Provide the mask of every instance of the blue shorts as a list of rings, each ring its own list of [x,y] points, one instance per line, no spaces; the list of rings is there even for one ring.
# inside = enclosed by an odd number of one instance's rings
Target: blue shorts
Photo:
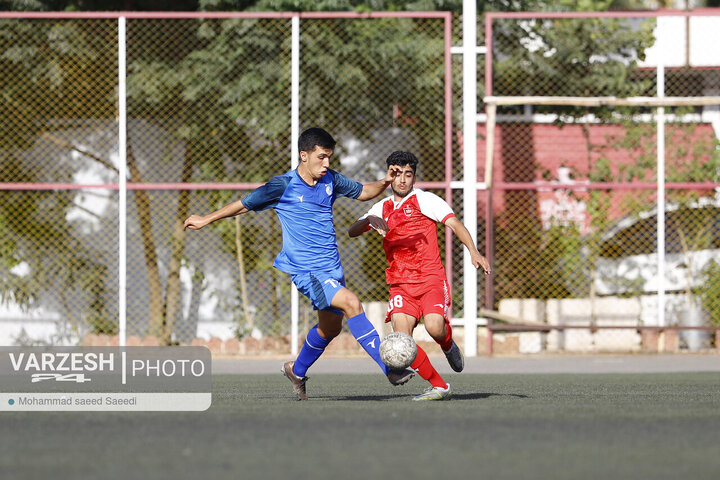
[[[291,279],[301,293],[305,295],[311,302],[315,310],[328,310],[342,315],[341,311],[331,307],[331,302],[336,293],[341,289],[345,287],[345,280],[342,268],[335,270],[291,275]]]

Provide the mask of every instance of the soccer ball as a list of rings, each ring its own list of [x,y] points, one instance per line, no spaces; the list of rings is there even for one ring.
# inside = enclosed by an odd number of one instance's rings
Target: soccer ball
[[[379,351],[381,360],[392,370],[402,370],[410,366],[415,359],[417,354],[417,346],[412,336],[408,334],[400,332],[392,332],[385,337],[380,344]]]

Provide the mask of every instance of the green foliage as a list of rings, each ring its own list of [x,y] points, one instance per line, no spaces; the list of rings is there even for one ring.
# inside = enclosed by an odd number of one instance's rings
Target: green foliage
[[[119,10],[152,11],[241,11],[249,10],[260,11],[358,11],[362,12],[375,11],[455,11],[460,12],[462,8],[462,0],[326,0],[319,1],[305,0],[163,0],[128,1],[124,0],[0,0],[0,10],[35,11],[96,11]],[[555,10],[578,11],[629,10],[648,9],[643,0],[562,0],[551,2],[544,0],[490,0],[476,3],[478,12],[489,11],[544,11]],[[713,6],[714,0],[708,0],[708,6]],[[666,9],[672,5],[665,5]]]
[[[82,111],[85,118],[97,118],[106,116],[113,107],[114,100],[110,101],[114,92],[115,84],[106,76],[97,76],[94,72],[115,69],[114,59],[100,52],[112,50],[115,40],[108,38],[109,28],[103,36],[100,26],[109,21],[66,22],[51,20],[24,21],[12,19],[0,19],[0,108],[3,113],[3,120],[0,124],[0,150],[29,147],[34,141],[38,133],[50,128],[45,122],[50,118],[71,118]],[[16,82],[19,77],[27,80],[23,82]]]
[[[654,43],[652,21],[634,24],[622,19],[569,19],[496,22],[495,34],[496,38],[495,93],[501,95],[616,96],[621,97],[639,95],[647,90],[649,83],[635,77],[637,61],[644,58],[644,51]],[[588,198],[577,198],[586,204],[594,233],[582,236],[576,229],[555,225],[546,231],[534,222],[499,221],[497,244],[513,246],[498,254],[498,258],[508,258],[507,263],[495,277],[499,279],[498,297],[548,298],[553,297],[586,296],[591,292],[591,280],[600,245],[600,235],[607,227],[606,216],[609,206],[609,196],[604,192],[591,192]],[[653,162],[649,154],[618,169],[601,151],[598,160],[591,163],[589,155],[585,175],[592,182],[628,181],[645,172]],[[559,114],[558,124],[573,123],[579,118],[589,114],[603,121],[616,121],[618,109],[567,107],[536,107],[538,112],[550,112]],[[613,6],[611,1],[559,2],[566,9],[580,11],[603,11]],[[634,134],[636,142],[647,141],[648,135],[642,136],[640,129],[631,129],[629,135],[621,140],[630,143]],[[590,142],[587,127],[585,133],[589,152],[599,152]],[[570,199],[583,194],[570,191]],[[512,240],[502,239],[507,234]]]
[[[106,284],[109,279],[107,269],[98,245],[92,245],[83,237],[82,230],[66,220],[68,209],[73,206],[72,194],[37,194],[31,195],[14,192],[3,192],[0,198],[0,228],[3,238],[0,260],[0,296],[3,302],[11,301],[26,309],[36,306],[39,300],[49,295],[64,315],[65,319],[76,325],[81,323],[80,319],[86,320],[94,333],[113,332],[117,326],[111,319],[106,307],[108,302]],[[15,272],[10,269],[24,264],[23,272]],[[71,306],[67,299],[71,296],[77,300]],[[18,218],[16,208],[24,212],[22,217]]]
[[[569,287],[574,284],[571,280],[582,273],[578,266],[580,243],[580,238],[574,227],[555,226],[545,231],[532,213],[528,211],[526,215],[514,214],[504,215],[498,219],[496,267],[495,272],[496,291],[498,298],[564,298],[574,296]]]
[[[494,26],[495,66],[494,86],[496,95],[524,95],[607,96],[626,97],[651,94],[651,81],[637,69],[637,61],[644,59],[646,49],[653,44],[654,20],[598,19],[514,20],[497,21]],[[554,281],[568,289],[567,295],[587,295],[591,290],[590,283],[603,240],[601,236],[610,226],[608,212],[620,206],[625,216],[649,211],[655,204],[652,190],[627,194],[598,190],[587,193],[572,191],[569,196],[585,202],[591,221],[592,233],[583,235],[570,229],[558,236],[553,231],[558,225],[545,230],[528,219],[510,219],[515,213],[508,213],[498,220],[498,248],[509,244],[508,251],[498,252],[497,258],[507,258],[507,263],[495,271],[502,289],[497,296],[524,296],[541,298],[548,293],[541,283]],[[656,149],[655,124],[637,121],[636,115],[652,111],[626,108],[539,107],[534,110],[539,113],[559,113],[558,124],[585,122],[581,118],[590,115],[601,122],[622,124],[622,133],[599,142],[591,140],[587,126],[583,123],[588,152],[587,168],[573,174],[574,178],[586,178],[592,182],[620,182],[655,181]],[[692,125],[674,124],[668,127],[669,137],[666,145],[667,181],[716,181],[720,172],[717,148]],[[603,1],[563,2],[558,2],[564,10],[597,11],[615,8],[619,2]],[[676,204],[686,204],[698,199],[698,193],[689,196],[686,192],[668,191],[667,199]],[[508,201],[517,212],[533,201],[531,193],[519,192],[515,195],[529,197],[516,203]],[[610,154],[616,149],[629,153],[633,159],[620,165]],[[628,292],[640,292],[636,282],[623,289]],[[545,257],[555,266],[550,272],[543,266]],[[542,247],[548,242],[553,245],[549,252]],[[676,109],[674,113],[683,114],[684,110]]]
[[[191,181],[267,181],[270,172],[281,173],[287,168],[289,145],[290,44],[288,34],[289,21],[236,19],[167,22],[167,28],[157,28],[157,21],[128,21],[128,109],[133,122],[141,121],[166,133],[165,145],[184,147],[184,172],[192,172]],[[444,114],[441,102],[418,101],[431,95],[442,99],[443,42],[442,22],[379,19],[375,20],[336,20],[324,29],[320,22],[303,22],[303,71],[309,74],[302,80],[302,126],[320,124],[329,130],[364,137],[375,126],[391,127],[393,104],[403,105],[405,114],[418,122],[407,127],[428,138],[422,143],[428,157],[442,149],[442,135],[430,136],[421,132],[437,131]],[[0,28],[0,108],[8,114],[0,132],[1,161],[16,181],[34,181],[23,176],[28,167],[18,164],[8,151],[29,149],[41,134],[51,130],[59,118],[66,122],[86,122],[90,119],[113,119],[116,113],[114,76],[97,73],[116,71],[115,52],[116,33],[111,21],[7,21]],[[6,204],[8,216],[27,218],[26,230],[15,234],[28,237],[25,250],[6,242],[4,250],[14,249],[6,264],[27,257],[61,259],[60,255],[46,255],[41,240],[53,235],[40,217],[33,216],[39,205],[22,201]],[[267,260],[248,250],[259,246],[275,253],[279,235],[272,238],[251,221],[243,236],[250,272]],[[47,279],[41,288],[50,288],[51,280],[82,286],[74,265],[68,265],[42,270]],[[146,252],[145,265],[152,269],[170,244],[174,257],[183,257],[172,242],[157,242],[157,254]],[[227,251],[235,251],[232,230],[217,226]],[[140,217],[140,226],[146,233],[164,223],[147,215]],[[153,157],[154,169],[177,159],[167,150]],[[225,192],[204,193],[214,207],[231,199]],[[150,166],[140,161],[131,181],[144,181]],[[60,224],[72,203],[70,195],[55,213]],[[87,289],[89,305],[97,306],[102,293]],[[88,263],[95,281],[102,275],[101,263]],[[130,149],[143,148],[130,130]],[[331,98],[333,104],[350,106],[349,112],[327,107]],[[28,303],[41,290],[25,291]],[[181,216],[185,207],[179,202],[175,214]],[[23,279],[16,278],[16,299]],[[72,8],[71,4],[57,4],[54,9]],[[64,181],[70,181],[73,172],[68,168]],[[84,318],[103,318],[104,312]],[[77,232],[64,232],[68,239]]]
[[[194,0],[145,0],[141,1],[121,0],[0,0],[0,10],[33,11],[117,11],[121,10],[148,11],[193,11],[197,9],[198,2]]]
[[[311,0],[259,0],[252,10],[265,11],[353,11],[360,12],[383,11],[422,11],[455,10],[461,9],[462,0],[417,0],[413,1],[401,0],[328,0],[315,1]],[[231,0],[225,4],[242,3]],[[223,3],[211,0],[207,3]]]
[[[414,0],[324,0],[320,1],[306,0],[185,0],[176,1],[164,0],[129,1],[124,0],[0,0],[0,9],[5,10],[32,11],[96,11],[119,10],[153,11],[276,11],[395,11],[412,10],[416,11],[461,10],[463,0]],[[522,2],[517,6],[538,4],[537,0],[528,2]],[[483,2],[478,6],[482,8]]]
[[[496,95],[614,96],[624,97],[642,94],[648,87],[649,83],[633,77],[638,61],[644,59],[645,50],[654,43],[653,30],[655,22],[650,20],[639,23],[627,19],[605,18],[586,18],[582,19],[539,19],[520,22],[515,20],[497,21],[494,29],[496,56],[494,80]],[[577,6],[579,11],[600,11],[606,9],[610,2],[596,1],[586,1]],[[584,114],[586,109],[575,107],[565,107],[559,110],[570,119]],[[610,109],[594,111],[595,116],[603,118],[608,117]],[[553,112],[558,112],[558,107],[553,107]]]
[[[557,0],[557,4],[558,4],[565,9],[581,12],[591,12],[604,11],[608,10],[613,2],[612,0]]]
[[[15,11],[32,11],[53,10],[52,6],[58,2],[51,2],[39,0],[2,0],[0,3],[0,10]]]
[[[58,120],[104,118],[114,114],[114,78],[97,74],[97,71],[116,70],[114,55],[103,54],[113,50],[116,40],[112,29],[103,28],[112,20],[92,20],[81,22],[46,20],[26,21],[8,19],[0,21],[0,108],[4,115],[0,128],[0,167],[9,181],[21,182],[54,181],[72,181],[73,168],[40,174],[37,166],[23,159],[39,136],[53,132],[58,126]],[[92,244],[82,227],[66,221],[68,213],[74,206],[74,192],[64,192],[38,194],[3,192],[0,210],[4,230],[0,264],[0,295],[4,301],[11,301],[26,309],[50,300],[75,327],[85,321],[94,332],[110,332],[116,328],[109,318],[106,282],[109,278],[100,247]],[[22,264],[25,273],[17,273],[11,268]]]

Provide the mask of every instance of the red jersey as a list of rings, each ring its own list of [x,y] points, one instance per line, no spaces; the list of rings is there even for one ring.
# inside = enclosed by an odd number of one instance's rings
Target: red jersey
[[[445,271],[441,261],[437,235],[437,222],[444,223],[454,215],[451,207],[440,196],[415,188],[397,204],[392,196],[374,204],[363,218],[372,215],[383,218],[387,222],[389,230],[383,241],[383,245],[389,266],[386,270],[386,280],[388,284],[407,283],[421,283],[430,279],[445,279]]]

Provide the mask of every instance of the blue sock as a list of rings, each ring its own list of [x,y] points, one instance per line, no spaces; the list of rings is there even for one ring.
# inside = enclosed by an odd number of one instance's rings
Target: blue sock
[[[372,324],[367,318],[364,312],[347,320],[348,326],[352,334],[364,349],[376,362],[381,368],[383,372],[387,375],[388,371],[387,366],[381,361],[379,353],[380,337]]]
[[[322,337],[321,337],[317,330],[317,324],[311,328],[306,337],[305,341],[297,358],[294,363],[293,369],[293,373],[297,376],[301,378],[305,377],[308,369],[320,356],[326,347],[331,341]]]

